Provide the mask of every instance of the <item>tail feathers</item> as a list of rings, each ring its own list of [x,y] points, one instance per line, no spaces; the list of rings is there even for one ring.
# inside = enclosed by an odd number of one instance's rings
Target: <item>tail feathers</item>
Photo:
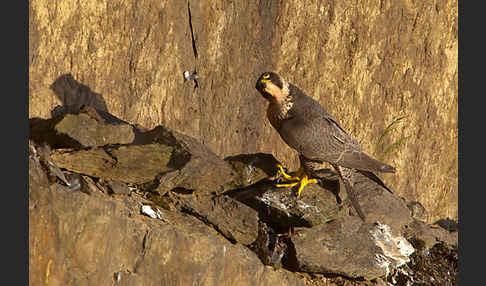
[[[392,166],[382,163],[380,164],[382,165],[378,168],[380,168],[380,172],[389,173],[395,173],[396,171],[396,169]]]
[[[369,164],[369,168],[364,170],[374,172],[390,173],[394,173],[397,171],[394,167],[387,164],[381,162],[373,158],[372,158],[365,154],[362,154],[366,156],[364,156],[363,161],[365,161],[368,166]]]
[[[351,168],[373,172],[393,173],[397,172],[395,168],[391,166],[372,158],[366,154],[362,152],[356,153],[358,152],[350,152],[348,153],[341,154],[340,158],[332,163],[335,163],[344,167]]]

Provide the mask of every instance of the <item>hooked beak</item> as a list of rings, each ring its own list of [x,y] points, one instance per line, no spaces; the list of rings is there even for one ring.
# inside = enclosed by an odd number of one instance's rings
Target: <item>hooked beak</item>
[[[269,80],[267,79],[261,79],[259,82],[259,84],[263,90],[264,89],[267,87],[267,82],[269,82]]]

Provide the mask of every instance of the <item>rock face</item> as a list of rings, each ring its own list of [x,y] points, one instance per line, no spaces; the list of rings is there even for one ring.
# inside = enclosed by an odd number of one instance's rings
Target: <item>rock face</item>
[[[421,1],[403,0],[381,1],[263,1],[257,2],[239,1],[140,1],[106,0],[85,2],[66,0],[61,3],[45,0],[31,0],[29,7],[29,117],[46,118],[87,105],[112,114],[125,121],[151,128],[162,125],[195,138],[221,157],[259,153],[272,154],[292,170],[297,169],[297,156],[282,141],[265,118],[265,102],[254,88],[256,78],[264,71],[273,70],[283,75],[325,106],[349,133],[362,143],[364,150],[397,167],[398,173],[384,178],[389,185],[409,201],[418,201],[428,210],[427,223],[446,217],[457,220],[457,180],[458,170],[457,164],[458,40],[458,14],[457,1]],[[192,81],[184,82],[183,71],[196,72],[199,76],[197,89]],[[404,116],[403,120],[385,132],[387,125]]]
[[[308,185],[299,199],[295,197],[295,189],[274,187],[280,178],[275,172],[276,159],[270,154],[245,154],[222,159],[195,139],[162,126],[147,130],[119,120],[117,124],[99,120],[93,126],[83,131],[88,141],[77,137],[87,118],[84,112],[59,114],[50,119],[31,119],[29,147],[29,244],[30,284],[35,285],[278,285],[329,285],[357,278],[365,285],[374,281],[408,281],[434,279],[455,281],[457,274],[457,260],[454,255],[457,248],[457,235],[413,218],[405,200],[389,192],[365,176],[357,177],[355,187],[367,219],[364,223],[354,213],[334,173],[326,169],[318,171],[319,184]],[[421,269],[420,265],[432,266],[442,255],[448,259],[443,263],[449,274],[445,278],[430,269]],[[106,131],[105,138],[115,138],[118,131],[128,129],[133,132],[118,133],[117,143],[99,145],[100,130]],[[88,112],[90,118],[103,118],[103,113],[94,108]],[[65,125],[62,133],[57,132],[60,122],[73,122]],[[79,142],[91,142],[94,146],[87,146]],[[432,256],[428,255],[430,249],[435,249]],[[50,136],[38,136],[43,131]]]
[[[354,278],[363,277],[368,280],[387,275],[392,268],[397,268],[409,261],[408,257],[414,252],[413,246],[402,237],[393,237],[388,226],[379,223],[369,224],[363,224],[358,217],[345,217],[317,227],[300,231],[293,240],[298,268],[308,272],[326,273],[328,274],[335,273]]]
[[[114,198],[98,192],[88,195],[82,192],[71,192],[68,188],[56,184],[49,186],[46,176],[33,160],[30,160],[29,225],[30,274],[29,285],[234,285],[304,285],[296,276],[285,270],[274,270],[263,266],[255,254],[243,246],[230,243],[200,221],[190,216],[166,211],[162,209],[162,220],[155,220],[140,214],[140,206],[148,201],[132,196]]]

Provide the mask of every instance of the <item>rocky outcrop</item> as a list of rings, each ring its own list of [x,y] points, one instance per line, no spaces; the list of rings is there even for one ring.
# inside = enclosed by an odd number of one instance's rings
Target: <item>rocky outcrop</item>
[[[161,219],[153,219],[141,214],[141,206],[152,203],[136,195],[111,196],[96,190],[88,194],[70,189],[58,184],[50,185],[43,170],[31,158],[29,172],[30,183],[29,200],[29,272],[29,285],[234,285],[304,285],[296,276],[285,270],[274,270],[261,264],[256,254],[240,244],[233,244],[221,236],[214,230],[192,216],[160,209]]]
[[[395,269],[409,261],[409,256],[414,252],[414,248],[404,237],[394,236],[390,233],[390,226],[378,223],[362,223],[357,216],[352,217],[343,217],[329,223],[301,231],[292,239],[295,249],[298,268],[304,271],[331,274],[339,274],[354,278],[362,277],[369,280],[382,276],[388,275],[391,269]]]
[[[448,257],[443,266],[449,272],[448,281],[454,281],[457,274],[457,255],[457,232],[453,233],[413,218],[405,200],[364,176],[356,178],[356,191],[368,220],[364,223],[354,212],[333,172],[325,169],[318,172],[319,184],[308,185],[300,197],[296,198],[294,189],[273,187],[279,179],[274,157],[267,154],[244,154],[221,159],[197,140],[162,126],[147,130],[122,121],[116,123],[99,120],[82,133],[92,141],[82,141],[77,131],[93,118],[100,118],[102,113],[93,108],[75,113],[60,114],[50,119],[31,119],[29,150],[29,219],[30,283],[34,285],[92,285],[233,285],[320,285],[320,281],[339,284],[343,279],[359,285],[377,285],[378,281],[424,281],[430,277],[439,280],[440,273],[424,270],[417,265],[432,265],[442,254]],[[118,138],[116,143],[98,145],[100,130],[106,138]],[[132,130],[127,133],[114,134],[120,130]],[[53,136],[39,136],[43,131]],[[426,251],[435,248],[433,255]],[[92,142],[93,146],[85,146],[86,142]]]
[[[397,193],[410,201],[418,201],[427,209],[426,220],[430,223],[446,217],[457,220],[458,198],[458,120],[458,1],[367,0],[319,1],[227,1],[223,0],[203,1],[127,1],[121,0],[73,1],[30,0],[29,5],[29,117],[46,118],[87,105],[108,112],[125,121],[143,125],[150,129],[162,125],[195,138],[221,157],[260,153],[272,154],[291,170],[297,169],[297,154],[284,144],[265,118],[265,102],[254,88],[255,81],[263,71],[273,70],[284,76],[326,107],[349,133],[361,143],[365,151],[396,167],[398,171],[396,175],[386,175],[385,180]],[[198,88],[193,81],[184,81],[183,71],[198,71]],[[397,123],[385,133],[386,127],[393,122]],[[102,145],[105,139],[98,137]]]

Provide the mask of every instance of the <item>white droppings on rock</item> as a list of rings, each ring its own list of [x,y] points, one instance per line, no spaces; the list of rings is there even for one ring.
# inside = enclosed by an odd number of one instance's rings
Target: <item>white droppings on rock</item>
[[[298,208],[303,209],[305,211],[318,212],[321,210],[318,207],[306,204],[300,200],[297,201]]]
[[[142,205],[141,212],[146,215],[152,218],[157,219],[162,219],[162,214],[160,210],[156,208],[156,211],[154,211],[150,205]]]
[[[275,196],[273,196],[271,192],[266,192],[268,193],[264,193],[261,197],[260,200],[267,205],[276,207],[283,211],[287,212],[289,211],[287,205],[280,201],[280,200],[275,198]]]
[[[388,275],[390,271],[390,267],[397,268],[403,265],[409,261],[409,257],[415,250],[411,244],[402,236],[395,236],[391,233],[389,225],[381,224],[380,222],[376,222],[374,228],[370,232],[375,240],[375,244],[382,250],[382,253],[376,254],[376,262],[378,265],[386,270],[386,274]]]
[[[252,164],[252,162],[250,162],[250,164],[245,168],[246,172],[247,184],[251,184],[252,179],[253,175],[253,173],[254,173],[256,169],[255,168]]]

